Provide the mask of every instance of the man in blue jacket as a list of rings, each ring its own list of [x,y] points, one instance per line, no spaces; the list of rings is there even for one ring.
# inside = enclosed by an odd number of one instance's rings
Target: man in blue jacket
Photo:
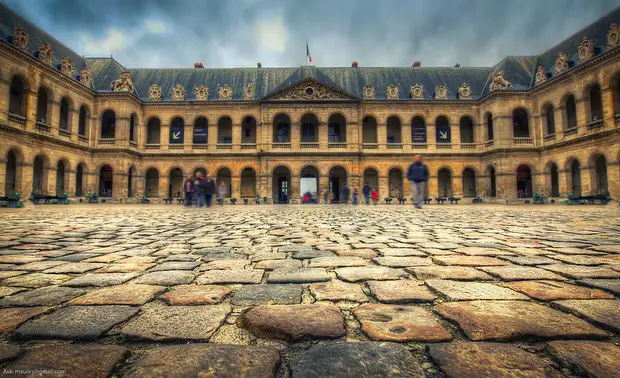
[[[424,201],[425,184],[429,177],[428,167],[423,163],[420,155],[416,155],[414,158],[414,163],[409,166],[407,174],[407,178],[411,183],[413,200],[414,204],[417,209],[421,209],[421,206]]]

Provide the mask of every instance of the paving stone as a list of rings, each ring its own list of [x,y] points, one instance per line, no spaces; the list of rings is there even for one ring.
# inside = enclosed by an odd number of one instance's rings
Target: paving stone
[[[160,378],[170,377],[172,372],[179,377],[214,377],[223,378],[252,377],[275,377],[277,369],[280,363],[280,356],[278,351],[272,347],[205,344],[186,344],[182,345],[167,346],[151,349],[130,366],[124,377],[129,378],[143,377]]]
[[[20,356],[22,353],[22,351],[20,347],[15,345],[7,344],[0,344],[0,363],[3,363],[7,361],[13,360]]]
[[[359,257],[318,257],[310,260],[308,266],[311,268],[326,268],[347,267],[362,266],[369,265],[367,261]]]
[[[377,257],[372,260],[381,265],[395,268],[417,266],[427,266],[432,265],[432,261],[428,258],[418,257],[415,256],[411,257],[410,256],[404,257]]]
[[[253,254],[249,257],[251,261],[276,260],[280,260],[288,258],[287,257],[287,253],[267,252],[262,252]]]
[[[63,274],[32,273],[26,274],[4,279],[1,284],[5,286],[14,286],[32,288],[37,288],[52,285],[57,285],[72,278],[71,276]]]
[[[59,345],[45,346],[28,351],[23,357],[11,364],[5,367],[5,369],[14,371],[18,370],[27,371],[33,370],[48,371],[52,370],[59,371],[63,371],[62,377],[77,378],[99,378],[109,376],[116,365],[122,362],[129,353],[126,347],[111,345],[82,344],[63,344]]]
[[[585,255],[561,255],[558,254],[550,256],[554,259],[565,263],[578,265],[595,266],[610,263],[610,259],[604,257]]]
[[[607,245],[603,245],[593,246],[590,249],[600,252],[602,252],[620,254],[620,244],[611,244]]]
[[[509,265],[509,263],[505,261],[500,260],[496,258],[483,256],[454,256],[433,256],[432,258],[434,262],[441,265],[470,266],[496,266]]]
[[[620,296],[620,279],[584,279],[576,282],[582,285],[598,288],[608,291],[615,294],[616,296]]]
[[[70,300],[85,293],[84,290],[65,287],[50,286],[31,290],[19,293],[2,299],[0,303],[3,307],[7,307],[12,306],[16,307],[25,306],[55,306]]]
[[[83,273],[92,270],[104,267],[106,264],[95,263],[71,262],[70,262],[45,270],[44,273],[53,274],[79,273]]]
[[[412,341],[425,342],[432,342],[447,341],[452,339],[451,334],[444,329],[436,320],[432,313],[426,308],[410,306],[378,304],[368,304],[356,308],[353,312],[355,316],[360,322],[362,327],[362,331],[374,340],[406,342]]]
[[[605,326],[612,329],[617,332],[620,332],[620,301],[616,300],[593,299],[591,300],[561,300],[552,302],[552,306],[581,316],[591,321]]]
[[[460,253],[471,256],[509,256],[514,254],[510,252],[494,248],[468,247],[467,247],[460,247],[453,250],[453,252]]]
[[[562,299],[614,299],[613,295],[607,293],[601,290],[586,288],[586,287],[569,284],[564,282],[550,281],[519,281],[503,284],[511,289],[525,294],[532,298],[544,301],[550,301]]]
[[[215,261],[220,260],[227,260],[234,259],[245,260],[246,256],[242,254],[230,253],[210,253],[207,255],[202,257],[202,261],[207,262]]]
[[[620,278],[620,272],[604,267],[597,267],[585,266],[562,264],[557,264],[553,265],[546,265],[542,268],[555,272],[572,279],[595,278]]]
[[[173,285],[188,284],[192,282],[195,278],[195,274],[191,271],[179,270],[173,270],[169,271],[157,271],[150,273],[145,274],[135,279],[130,283],[135,284],[161,285],[168,286]]]
[[[47,307],[29,307],[25,308],[17,307],[11,308],[0,308],[0,333],[9,332],[13,331],[17,327],[29,319],[44,313],[50,309]]]
[[[151,268],[157,264],[145,262],[124,262],[121,260],[115,263],[110,264],[96,271],[99,273],[122,273],[139,272],[143,272]]]
[[[350,282],[355,282],[371,280],[395,280],[403,278],[407,278],[407,274],[403,270],[380,266],[368,266],[364,267],[352,267],[336,269],[336,273],[340,279]]]
[[[431,266],[427,267],[419,267],[407,268],[406,270],[420,280],[435,279],[445,279],[465,281],[484,280],[490,280],[493,278],[486,273],[471,267],[449,266]]]
[[[423,281],[409,280],[396,280],[394,281],[368,281],[367,284],[370,290],[377,300],[384,303],[397,303],[424,302],[432,302],[438,297],[431,293],[425,285]]]
[[[26,288],[12,287],[10,287],[0,286],[0,298],[2,298],[8,296],[27,290]]]
[[[559,378],[563,376],[553,368],[551,364],[534,354],[509,344],[489,342],[462,342],[458,342],[436,344],[427,346],[430,355],[438,364],[447,377],[459,377],[484,378],[490,377],[501,378],[511,378],[518,377],[523,378],[554,377]]]
[[[101,287],[119,285],[124,283],[138,276],[138,273],[88,273],[65,282],[62,284],[63,286],[82,287],[94,286],[95,287]]]
[[[192,270],[201,264],[198,262],[171,261],[168,261],[157,265],[149,270],[150,272],[161,271],[187,270]]]
[[[291,341],[298,341],[306,339],[325,338],[336,338],[345,335],[344,318],[338,307],[331,304],[312,304],[310,305],[273,305],[253,307],[242,314],[239,324],[258,337]]]
[[[470,301],[466,302],[459,302],[445,303],[435,306],[434,310],[445,318],[457,323],[471,340],[478,341],[486,340],[491,341],[502,341],[517,340],[525,337],[546,338],[597,338],[606,337],[607,333],[572,315],[566,314],[548,307],[527,301]]]
[[[340,250],[336,250],[334,251],[338,256],[345,257],[359,257],[365,259],[370,259],[377,256],[377,254],[374,250],[370,249],[344,249]]]
[[[165,290],[165,287],[159,286],[135,284],[124,284],[124,285],[105,287],[91,291],[84,295],[73,300],[71,303],[75,305],[105,305],[109,304],[126,305],[140,305],[150,301],[158,294]]]
[[[300,260],[292,259],[281,259],[277,260],[263,260],[256,263],[255,268],[258,269],[272,270],[279,269],[294,269],[301,268],[302,264]]]
[[[101,256],[100,254],[92,253],[82,253],[64,254],[64,253],[59,256],[61,257],[56,257],[55,260],[60,261],[67,263],[67,262],[71,262],[75,263]]]
[[[134,318],[122,327],[121,331],[124,336],[130,339],[135,339],[155,341],[172,341],[176,340],[191,341],[206,341],[224,321],[232,309],[224,303],[219,305],[191,306],[168,306],[164,305],[152,306],[143,309],[139,317]]]
[[[347,283],[337,280],[330,280],[329,282],[321,283],[317,283],[310,285],[310,290],[317,300],[340,301],[365,302],[369,299],[364,293],[361,286],[359,284]]]
[[[330,278],[325,269],[319,268],[301,268],[297,269],[276,269],[269,273],[267,281],[269,283],[304,283],[328,281]]]
[[[382,256],[389,257],[398,257],[411,256],[426,257],[427,254],[417,249],[411,248],[383,248],[378,250]]]
[[[261,282],[264,272],[263,270],[257,269],[231,269],[229,270],[211,270],[201,274],[196,279],[196,284],[233,284],[237,283],[242,284],[256,284]]]
[[[31,255],[21,254],[15,254],[13,255],[0,255],[0,263],[11,264],[25,264],[45,260],[45,258]]]
[[[620,371],[620,347],[612,343],[592,341],[553,341],[548,343],[548,349],[554,359],[564,366],[577,372],[581,376],[595,377],[600,378],[617,376]]]
[[[295,259],[310,259],[322,257],[333,257],[335,256],[333,252],[325,251],[313,250],[310,249],[306,250],[302,250],[294,252],[292,257]],[[279,252],[283,252],[281,247]]]
[[[509,266],[487,267],[480,267],[479,269],[494,276],[506,281],[527,280],[538,280],[542,279],[551,280],[566,280],[566,278],[546,270],[540,268],[508,265]]]
[[[196,305],[219,304],[226,298],[231,291],[231,289],[225,286],[213,285],[180,285],[175,287],[170,291],[162,295],[160,298],[171,305]]]
[[[18,265],[14,267],[15,270],[28,271],[41,271],[61,265],[65,264],[68,262],[61,261],[57,261],[43,260],[45,261],[40,261],[24,264]]]
[[[529,297],[504,287],[490,283],[476,282],[465,282],[446,280],[437,280],[433,279],[425,281],[428,286],[434,290],[445,296],[448,301],[475,300],[527,300]]]
[[[232,305],[243,306],[247,306],[273,304],[299,304],[301,301],[302,289],[301,285],[296,285],[292,284],[288,285],[284,284],[264,284],[260,285],[250,285],[244,286],[236,292],[234,294],[231,301]]]
[[[238,269],[243,269],[251,263],[248,260],[234,259],[231,260],[216,260],[202,265],[200,270],[204,271],[205,270],[217,270]]]
[[[59,309],[50,314],[31,321],[24,324],[14,331],[15,336],[23,339],[42,338],[52,338],[78,340],[95,340],[112,328],[116,324],[124,322],[139,311],[139,308],[128,306],[70,306]]]
[[[388,378],[407,377],[423,377],[426,373],[421,365],[404,346],[395,343],[379,342],[369,342],[339,343],[324,343],[316,346],[292,360],[290,364],[290,368],[293,378],[314,378],[318,377],[335,378],[382,377]]]
[[[18,276],[28,273],[28,271],[12,270],[14,271],[0,271],[0,280],[7,278]]]
[[[553,264],[557,263],[557,261],[544,256],[538,256],[535,255],[531,256],[501,256],[500,259],[512,262],[512,263],[520,265],[542,265]]]

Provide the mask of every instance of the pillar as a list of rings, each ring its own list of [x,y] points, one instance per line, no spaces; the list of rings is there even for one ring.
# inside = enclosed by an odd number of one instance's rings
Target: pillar
[[[56,181],[57,173],[55,165],[54,167],[51,166],[47,168],[47,183],[43,183],[42,187],[47,189],[46,193],[43,194],[52,195],[56,195]]]
[[[570,170],[562,169],[558,169],[559,193],[561,198],[562,197],[568,196],[566,195],[571,192],[571,190],[568,186],[568,175],[570,175]]]
[[[31,84],[31,88],[26,94],[27,98],[26,111],[26,130],[33,130],[35,129],[37,106],[37,92],[33,89],[34,85]],[[7,107],[4,109],[8,109],[8,105]],[[8,92],[3,93],[9,93]]]
[[[614,162],[607,162],[607,174],[609,195],[613,198],[617,199],[620,198],[620,161]]]
[[[433,121],[428,123],[426,126],[426,131],[427,149],[430,150],[435,150],[436,148],[436,126],[433,119]],[[431,192],[430,191],[430,186],[429,189],[429,196]]]
[[[325,151],[328,149],[328,123],[326,122],[319,122],[318,126],[319,130],[319,146],[320,150]]]
[[[7,160],[2,158],[0,158],[0,196],[4,196],[6,195],[5,190],[6,184],[6,174]]]
[[[168,192],[169,190],[168,185],[169,187],[169,175],[163,174],[161,171],[160,173],[158,185],[158,197],[161,198],[168,198],[169,194]]]
[[[378,179],[379,185],[379,198],[381,201],[384,197],[388,197],[390,193],[389,192],[389,183],[388,176],[384,175],[380,175]]]
[[[300,122],[292,122],[291,125],[291,136],[290,134],[291,140],[291,146],[292,150],[296,151],[300,149],[301,130],[301,126]]]
[[[428,192],[429,198],[435,198],[439,196],[438,176],[436,175],[431,174],[429,177],[428,186]]]
[[[217,146],[216,145],[218,141],[217,128],[217,123],[211,122],[209,122],[208,127],[208,150],[211,151],[215,151]]]
[[[23,199],[28,199],[32,195],[33,175],[33,164],[31,163],[22,162],[17,164],[20,166],[21,172],[21,183],[19,183],[21,190],[20,194],[21,194]]]
[[[184,127],[184,137],[183,139],[184,149],[189,150],[191,150],[193,146],[193,125],[191,124],[185,124]]]
[[[241,199],[241,190],[240,192],[241,186],[241,177],[239,176],[232,176],[231,179],[231,186],[230,190],[231,194],[231,198],[237,198],[239,202]],[[234,138],[233,141],[234,143]]]
[[[68,169],[67,169],[65,173],[65,174],[69,176],[65,178],[68,182],[68,184],[65,190],[70,196],[75,196],[76,188],[76,170]]]
[[[455,196],[463,198],[463,179],[462,175],[455,175],[453,176],[452,177],[452,194]]]
[[[241,150],[241,143],[242,135],[241,124],[239,123],[233,123],[232,126],[232,147],[234,151],[238,151]],[[237,198],[239,197],[234,197]]]
[[[300,176],[298,175],[291,175],[291,183],[289,193],[289,202],[293,204],[296,204],[300,202]]]
[[[378,147],[381,151],[382,150],[386,149],[387,139],[387,123],[384,121],[385,122],[377,123],[377,139]]]
[[[406,122],[402,125],[401,130],[401,139],[403,146],[403,151],[411,151],[411,124],[410,122]]]
[[[607,88],[603,89],[601,94],[602,98],[603,116],[605,124],[604,126],[615,126],[615,120],[614,118],[615,114],[613,93],[613,89],[610,85]]]
[[[496,171],[496,177],[497,197],[501,199],[508,200],[514,200],[517,198],[516,179],[516,172],[500,172]]]
[[[592,176],[591,168],[586,164],[581,165],[581,179],[582,195],[588,195],[595,194],[592,190],[591,178]]]

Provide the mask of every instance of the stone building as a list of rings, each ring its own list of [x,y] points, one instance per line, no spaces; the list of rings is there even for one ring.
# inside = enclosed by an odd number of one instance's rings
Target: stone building
[[[570,193],[608,193],[616,199],[620,194],[620,63],[620,8],[537,56],[510,56],[492,67],[424,67],[417,61],[410,67],[369,68],[354,63],[349,67],[233,68],[205,68],[199,63],[188,69],[128,69],[112,58],[84,58],[5,6],[0,7],[0,195],[68,193],[79,198],[93,191],[117,201],[135,201],[141,195],[155,198],[178,197],[185,177],[201,169],[226,182],[232,198],[268,197],[297,203],[302,190],[334,191],[337,198],[345,184],[359,188],[366,182],[379,189],[381,197],[406,193],[411,189],[404,175],[415,154],[423,155],[432,175],[427,189],[430,195],[482,196],[488,201],[517,201],[538,192],[551,197],[563,197]]]

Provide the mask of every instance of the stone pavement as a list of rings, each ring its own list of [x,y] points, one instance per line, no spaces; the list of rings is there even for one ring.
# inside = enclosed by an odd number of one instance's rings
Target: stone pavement
[[[56,205],[0,210],[0,367],[6,376],[21,376],[26,369],[46,369],[46,373],[76,377],[137,376],[150,377],[192,376],[245,377],[458,377],[619,376],[620,370],[620,211],[617,205],[599,206],[430,206],[418,211],[409,206],[230,206],[208,209],[188,209],[173,205]]]

